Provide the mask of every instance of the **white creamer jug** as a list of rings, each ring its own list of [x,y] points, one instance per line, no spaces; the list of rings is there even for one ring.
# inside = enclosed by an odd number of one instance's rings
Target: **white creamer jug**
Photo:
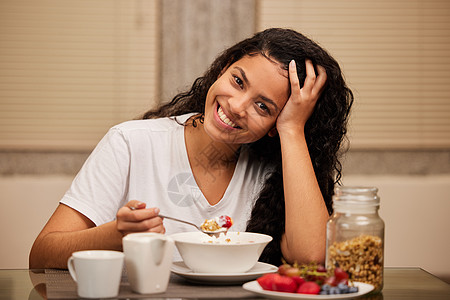
[[[123,249],[125,256],[125,263],[129,282],[132,290],[141,294],[148,294],[161,293],[166,291],[168,285],[171,269],[174,246],[174,242],[170,237],[157,233],[133,233],[123,237]]]

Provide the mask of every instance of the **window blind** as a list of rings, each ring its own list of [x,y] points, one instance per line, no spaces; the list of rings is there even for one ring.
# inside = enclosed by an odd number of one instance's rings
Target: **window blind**
[[[41,1],[25,0],[1,0],[0,5],[0,149],[91,150],[112,125],[134,118],[156,104],[158,64],[158,13],[157,0],[82,0],[45,0]]]
[[[288,0],[284,1],[270,0],[259,0],[257,30],[273,27],[289,27],[305,34],[323,46],[340,63],[347,81],[355,96],[355,102],[351,117],[349,134],[352,148],[362,149],[366,148],[401,149],[450,148],[450,2],[446,0],[408,0],[398,1],[382,0],[378,1],[358,0]]]

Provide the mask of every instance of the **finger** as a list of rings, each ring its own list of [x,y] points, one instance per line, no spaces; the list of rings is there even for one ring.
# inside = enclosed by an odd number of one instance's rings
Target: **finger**
[[[289,78],[291,86],[291,95],[294,94],[298,94],[300,91],[300,86],[298,77],[297,73],[296,64],[295,60],[291,60],[291,61],[289,64]]]
[[[159,217],[153,217],[155,218],[146,219],[138,222],[128,221],[122,221],[117,224],[117,226],[119,231],[127,233],[134,232],[153,231],[154,228],[155,230],[156,231],[160,231],[163,226],[163,222],[161,218]]]
[[[306,92],[311,92],[314,86],[316,79],[316,75],[312,61],[310,59],[306,59],[305,61],[306,73],[305,84],[304,82],[303,90]]]
[[[152,232],[164,234],[166,231],[164,225],[161,225],[154,227],[149,230],[149,232]]]
[[[141,209],[132,211],[132,212],[129,219],[127,220],[136,221],[140,221],[153,218],[158,217],[159,212],[160,212],[159,208],[149,208],[147,209]]]
[[[318,94],[316,95],[320,95],[322,92],[325,86],[327,80],[327,76],[326,69],[323,67],[319,65],[317,67],[318,74],[312,91],[312,92]]]
[[[121,222],[117,227],[118,231],[123,232],[121,233],[128,234],[134,232],[142,232],[147,231],[151,229],[151,227],[147,226],[147,224],[143,222]]]
[[[138,209],[142,209],[146,207],[146,204],[142,202],[136,200],[132,200],[128,202],[125,206],[131,209],[132,210]]]
[[[129,206],[123,206],[117,213],[117,219],[124,222],[138,222],[151,218],[157,217],[159,213],[159,208],[139,209],[135,210],[131,210]]]
[[[155,217],[153,218],[147,219],[141,222],[131,224],[131,225],[140,231],[150,231],[154,228],[160,227],[163,226],[163,222],[161,218],[159,217]]]

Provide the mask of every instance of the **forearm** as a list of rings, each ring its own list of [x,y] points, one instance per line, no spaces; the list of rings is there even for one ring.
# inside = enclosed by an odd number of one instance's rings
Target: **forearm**
[[[285,259],[290,262],[298,261],[298,263],[315,261],[316,262],[323,262],[325,258],[326,238],[326,223],[328,219],[328,213],[315,174],[305,139],[302,132],[284,132],[280,134],[282,154],[283,177],[285,198],[285,233],[282,239],[281,248]]]
[[[43,233],[36,240],[30,252],[29,265],[30,269],[37,268],[56,268],[67,269],[67,261],[71,254],[76,251],[93,249],[100,250],[122,250],[122,234],[117,231],[115,221],[100,226],[78,231],[58,231]]]

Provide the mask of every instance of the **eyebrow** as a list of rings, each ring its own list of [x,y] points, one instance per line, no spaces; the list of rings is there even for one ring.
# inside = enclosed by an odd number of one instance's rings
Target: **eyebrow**
[[[260,95],[260,98],[274,107],[277,113],[279,110],[279,109],[275,102],[273,100],[262,95]],[[237,66],[233,67],[238,70],[240,73],[242,77],[244,82],[249,86],[250,86],[250,82],[249,82],[245,72],[241,67]]]

